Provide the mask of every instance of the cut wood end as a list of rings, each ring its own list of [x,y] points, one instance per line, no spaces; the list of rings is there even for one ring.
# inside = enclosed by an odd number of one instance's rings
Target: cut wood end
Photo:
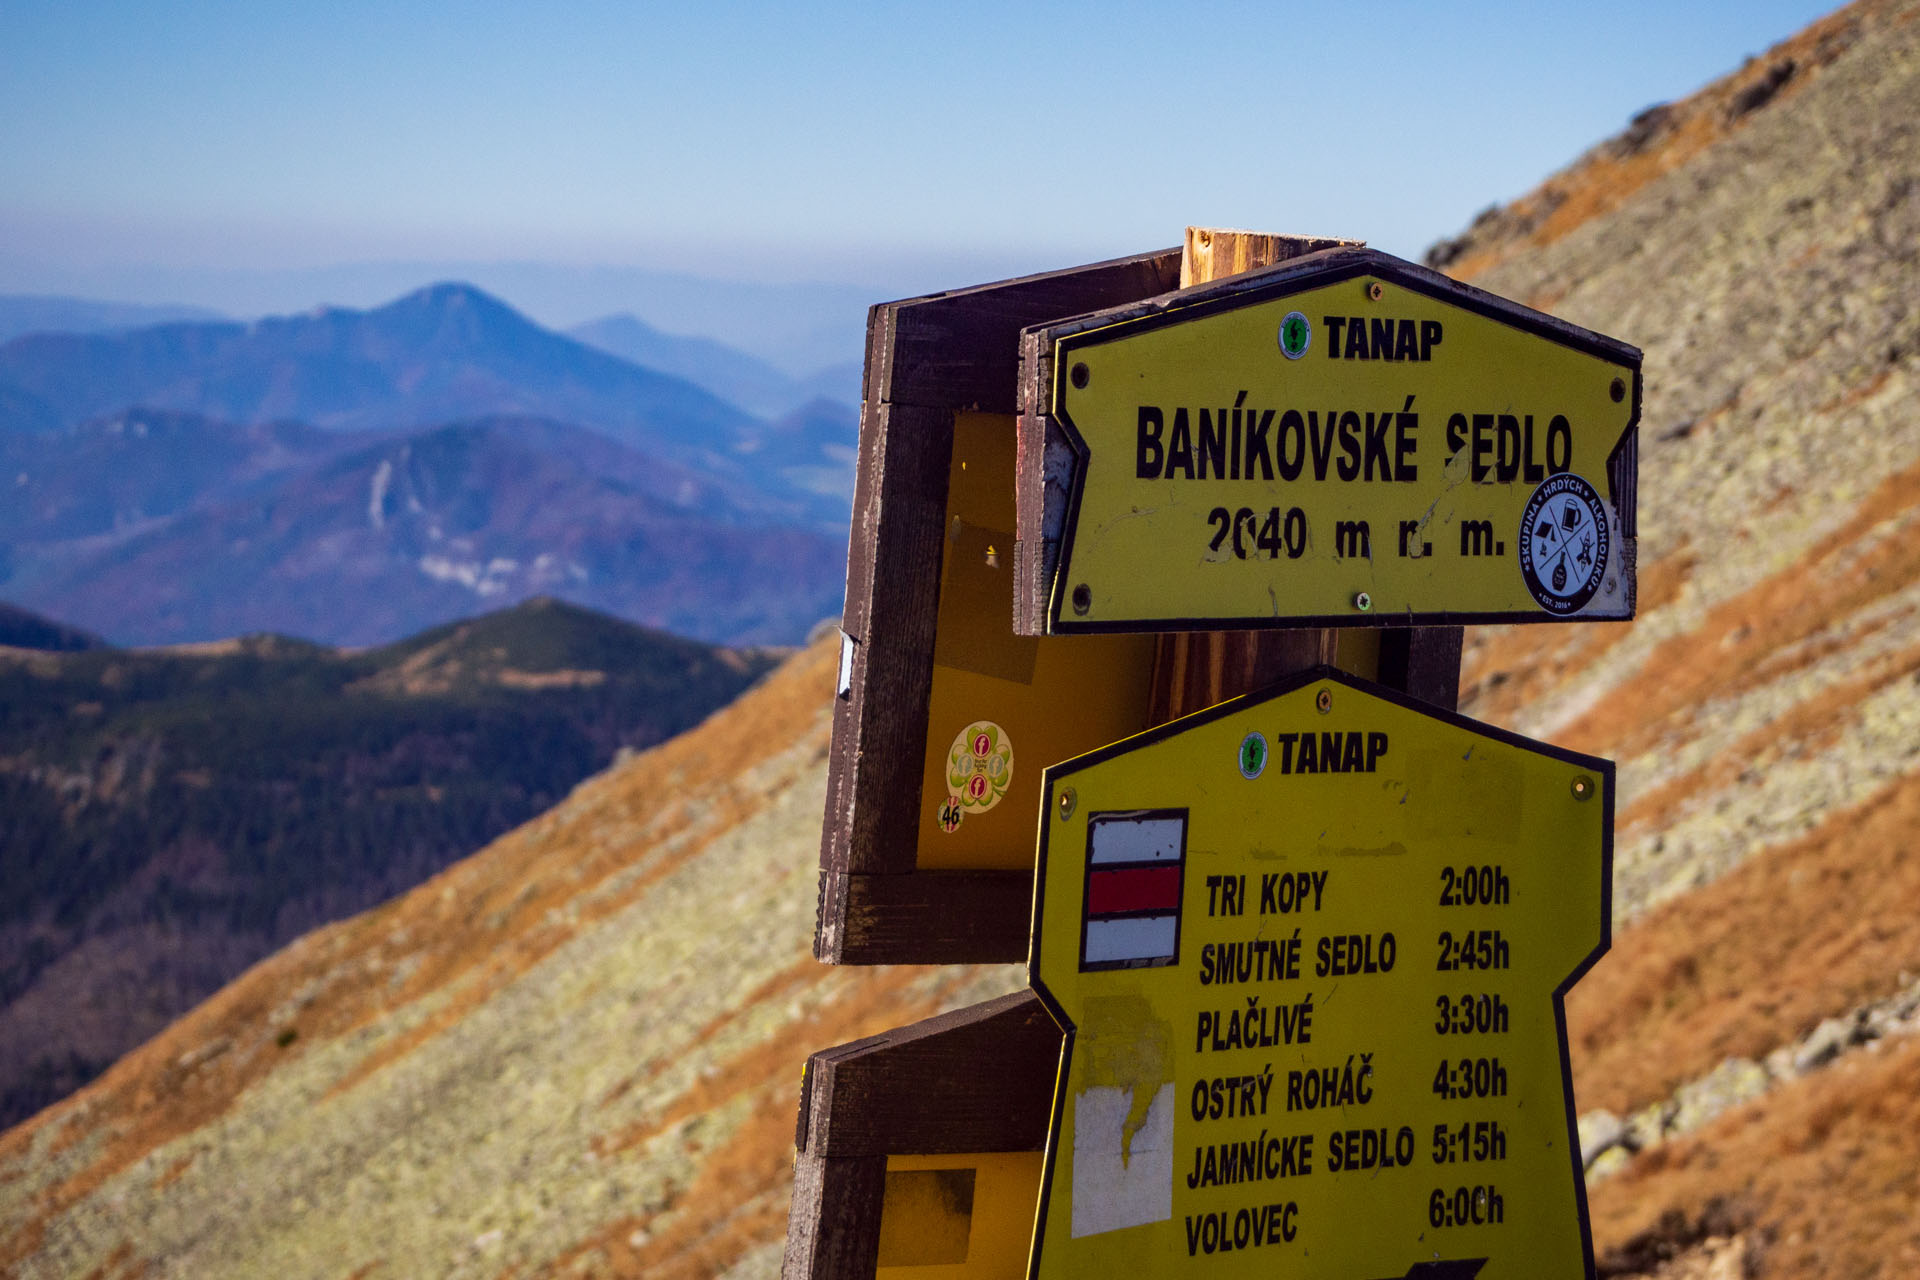
[[[1183,241],[1181,287],[1186,288],[1269,266],[1317,249],[1336,246],[1362,246],[1364,241],[1266,233],[1237,229],[1188,226]]]

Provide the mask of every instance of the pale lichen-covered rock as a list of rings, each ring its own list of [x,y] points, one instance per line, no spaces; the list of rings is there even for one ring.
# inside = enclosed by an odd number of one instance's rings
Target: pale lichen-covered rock
[[[1674,1097],[1670,1115],[1666,1119],[1664,1137],[1692,1131],[1730,1107],[1765,1093],[1772,1081],[1765,1067],[1751,1060],[1735,1058],[1727,1060],[1706,1077],[1682,1087]]]
[[[1600,1156],[1623,1142],[1627,1135],[1627,1126],[1619,1117],[1606,1110],[1598,1110],[1581,1115],[1578,1119],[1579,1142],[1583,1167],[1591,1168]]]

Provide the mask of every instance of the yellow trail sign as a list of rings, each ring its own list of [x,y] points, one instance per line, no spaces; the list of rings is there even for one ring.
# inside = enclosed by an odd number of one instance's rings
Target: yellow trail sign
[[[1030,980],[1067,1034],[1045,1164],[1032,1274],[1038,1277],[1224,1276],[1526,1278],[1593,1274],[1561,997],[1608,946],[1613,765],[1495,730],[1324,668],[1047,770]]]
[[[1037,351],[1027,395],[1047,423],[1044,469],[1025,472],[1022,484],[1043,490],[1041,526],[1024,528],[1022,538],[1040,537],[1046,631],[1060,632],[1542,621],[1633,616],[1635,444],[1641,385],[1638,350],[1372,250],[1336,249],[1163,299],[1028,331]]]

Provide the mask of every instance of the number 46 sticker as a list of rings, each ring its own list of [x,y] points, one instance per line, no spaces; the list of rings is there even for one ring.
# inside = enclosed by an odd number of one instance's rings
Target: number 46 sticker
[[[954,739],[947,758],[946,783],[947,796],[938,811],[938,822],[942,832],[953,833],[966,815],[989,811],[1004,798],[1012,780],[1014,759],[1010,740],[1002,728],[991,721],[977,721],[967,726]]]

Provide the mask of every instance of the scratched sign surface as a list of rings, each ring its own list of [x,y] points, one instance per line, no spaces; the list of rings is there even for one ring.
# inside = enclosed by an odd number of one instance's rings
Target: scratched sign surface
[[[1293,625],[1356,625],[1632,617],[1634,436],[1640,397],[1639,351],[1372,251],[1343,251],[1328,271],[1296,270],[1264,286],[1082,329],[1055,341],[1051,412],[1079,456],[1048,607],[1053,632]]]
[[[1295,680],[1047,770],[1031,981],[1069,1033],[1043,1177],[1036,1276],[1283,1276],[1375,1280],[1407,1276],[1513,1278],[1593,1274],[1560,997],[1607,947],[1612,765],[1429,710],[1324,667]]]

